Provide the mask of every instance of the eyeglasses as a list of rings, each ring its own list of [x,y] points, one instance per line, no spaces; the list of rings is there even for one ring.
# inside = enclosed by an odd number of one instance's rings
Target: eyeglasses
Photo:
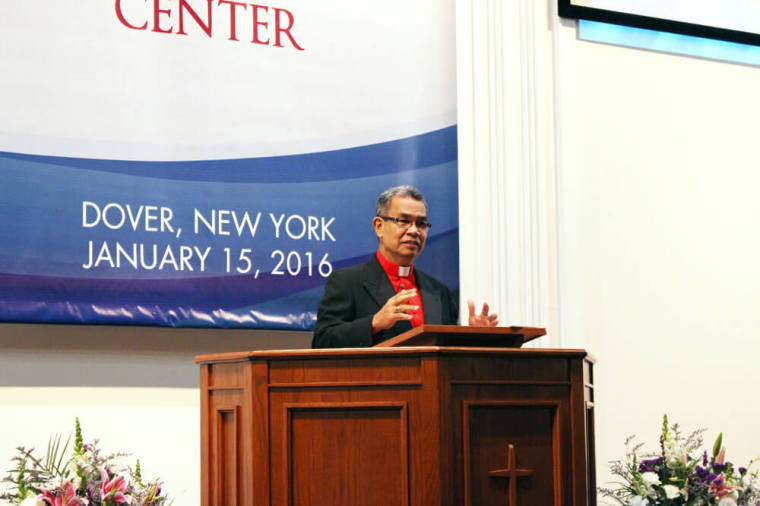
[[[401,218],[385,216],[377,216],[384,220],[392,221],[401,229],[405,230],[411,227],[413,223],[419,231],[426,231],[433,225],[425,219],[412,220],[405,218]]]

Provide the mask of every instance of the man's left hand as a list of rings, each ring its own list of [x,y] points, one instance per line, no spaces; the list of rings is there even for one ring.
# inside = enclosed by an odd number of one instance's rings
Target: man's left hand
[[[467,302],[469,310],[469,326],[475,326],[494,327],[498,325],[498,317],[496,313],[489,314],[489,307],[488,303],[484,303],[481,312],[477,314],[475,312],[475,307],[474,302],[469,298]]]

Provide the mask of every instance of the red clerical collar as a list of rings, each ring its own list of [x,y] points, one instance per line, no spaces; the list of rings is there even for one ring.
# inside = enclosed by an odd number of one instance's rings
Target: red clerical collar
[[[376,256],[383,269],[392,281],[401,278],[408,278],[413,284],[414,282],[413,264],[410,266],[400,266],[386,259],[378,249]]]

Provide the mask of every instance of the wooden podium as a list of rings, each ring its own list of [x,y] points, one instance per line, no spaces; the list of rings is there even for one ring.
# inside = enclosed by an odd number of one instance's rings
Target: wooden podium
[[[482,342],[522,344],[538,329],[423,326],[384,344],[426,343],[422,346],[243,352],[195,357],[201,368],[201,412],[202,504],[206,506],[305,506],[466,505],[533,506],[585,506],[595,504],[592,361],[585,351],[482,347]],[[479,347],[465,346],[474,341]]]

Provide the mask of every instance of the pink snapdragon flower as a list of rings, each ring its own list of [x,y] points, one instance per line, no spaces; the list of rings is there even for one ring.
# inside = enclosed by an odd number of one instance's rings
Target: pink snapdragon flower
[[[82,504],[82,500],[76,494],[75,488],[72,483],[67,481],[63,483],[61,487],[54,491],[43,490],[43,494],[38,499],[44,504],[52,506],[79,506]]]
[[[109,500],[112,499],[112,504],[132,504],[135,500],[130,496],[125,494],[127,483],[123,477],[117,476],[110,480],[108,473],[104,470],[100,468],[101,482],[99,489],[100,489],[100,496],[101,500],[104,504],[109,503]]]

